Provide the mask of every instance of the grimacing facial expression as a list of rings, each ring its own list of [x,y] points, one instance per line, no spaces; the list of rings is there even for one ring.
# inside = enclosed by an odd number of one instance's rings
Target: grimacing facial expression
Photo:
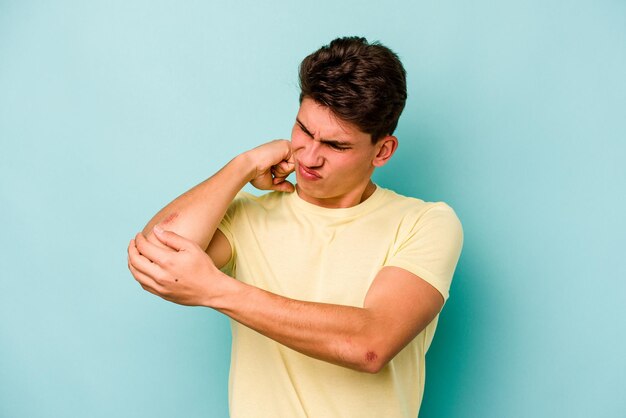
[[[313,100],[305,97],[302,102],[293,128],[291,138],[297,184],[300,195],[305,201],[327,207],[338,207],[343,202],[354,198],[355,194],[361,194],[368,184],[375,167],[375,161],[380,148],[380,144],[372,144],[371,135],[363,132],[353,125],[338,119],[329,108],[319,104]]]

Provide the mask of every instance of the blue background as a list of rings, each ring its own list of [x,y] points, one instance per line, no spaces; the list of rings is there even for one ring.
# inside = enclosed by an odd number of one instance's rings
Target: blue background
[[[625,295],[626,203],[626,4],[622,1],[388,1],[231,2],[171,1],[0,1],[0,395],[0,417],[226,417],[230,334],[227,320],[213,310],[175,306],[142,291],[125,268],[128,241],[161,206],[217,170],[234,155],[268,139],[288,137],[298,107],[297,66],[303,57],[336,36],[358,34],[384,43],[400,54],[408,72],[409,100],[397,132],[401,145],[392,162],[374,175],[380,185],[429,200],[444,200],[454,207],[465,226],[465,246],[429,357],[423,417],[626,417]]]

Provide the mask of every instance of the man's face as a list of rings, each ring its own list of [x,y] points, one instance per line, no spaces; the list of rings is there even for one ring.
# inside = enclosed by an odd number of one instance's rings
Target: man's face
[[[337,119],[329,109],[308,98],[303,98],[292,132],[291,139],[295,162],[295,170],[299,196],[308,202],[327,207],[343,207],[352,206],[359,203],[375,167],[374,162],[382,144],[372,144],[371,135],[362,132],[355,126]]]

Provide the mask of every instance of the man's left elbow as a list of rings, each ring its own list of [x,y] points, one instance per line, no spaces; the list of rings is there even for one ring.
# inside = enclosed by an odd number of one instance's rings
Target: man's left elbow
[[[383,370],[388,363],[390,359],[383,355],[373,350],[368,350],[364,356],[364,360],[361,364],[361,371],[367,373],[372,374],[376,374]]]

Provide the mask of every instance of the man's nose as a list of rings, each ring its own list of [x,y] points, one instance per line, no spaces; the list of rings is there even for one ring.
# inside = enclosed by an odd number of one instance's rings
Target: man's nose
[[[315,140],[310,140],[303,146],[299,153],[298,158],[300,162],[308,167],[318,167],[322,165],[324,160],[322,147],[321,143]]]

